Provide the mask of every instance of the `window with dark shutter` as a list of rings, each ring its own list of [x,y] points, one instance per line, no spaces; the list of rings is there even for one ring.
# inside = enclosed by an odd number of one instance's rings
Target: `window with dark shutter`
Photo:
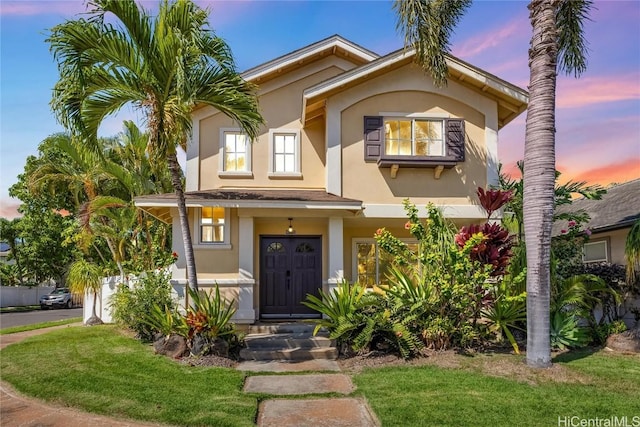
[[[364,160],[367,162],[377,162],[382,154],[384,136],[383,129],[383,117],[379,116],[364,116]]]
[[[447,151],[446,156],[449,157],[458,162],[463,162],[465,159],[465,136],[464,119],[448,119],[445,121],[446,131],[446,143]]]
[[[397,117],[364,116],[364,158],[366,162],[376,162],[380,168],[392,168],[391,176],[394,177],[400,167],[422,168],[435,168],[437,178],[443,169],[451,168],[460,162],[465,162],[465,124],[464,119],[458,118],[447,119],[425,118]]]

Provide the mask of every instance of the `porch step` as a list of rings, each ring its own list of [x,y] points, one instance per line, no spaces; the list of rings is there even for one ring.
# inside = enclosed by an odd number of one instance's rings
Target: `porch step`
[[[315,325],[310,324],[290,322],[292,323],[266,324],[252,325],[245,339],[246,348],[241,349],[240,358],[244,360],[266,361],[270,360],[291,361],[296,361],[320,359],[335,360],[338,356],[338,352],[335,346],[335,341],[329,339],[326,331],[320,331],[318,335],[312,336]]]

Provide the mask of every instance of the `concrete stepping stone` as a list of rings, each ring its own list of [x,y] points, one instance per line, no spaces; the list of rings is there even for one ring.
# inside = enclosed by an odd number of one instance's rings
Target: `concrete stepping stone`
[[[272,372],[276,373],[289,372],[316,371],[341,371],[338,364],[335,360],[313,359],[315,360],[293,361],[257,361],[253,360],[240,362],[236,369],[241,371],[262,372]]]
[[[355,388],[349,376],[342,374],[309,374],[307,375],[276,375],[254,376],[247,378],[244,387],[244,392],[249,393],[263,393],[277,395],[295,395],[323,393],[335,393],[348,394],[352,392]]]
[[[326,399],[314,399],[292,400],[279,399],[267,400],[261,403],[257,423],[258,427],[376,427],[380,425],[364,401],[353,398],[330,398]]]

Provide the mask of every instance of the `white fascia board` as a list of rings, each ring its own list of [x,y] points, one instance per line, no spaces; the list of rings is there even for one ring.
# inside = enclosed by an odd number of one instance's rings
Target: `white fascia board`
[[[368,204],[364,203],[363,208],[362,217],[371,218],[406,218],[406,212],[401,204]],[[472,205],[435,205],[443,211],[445,218],[472,219],[486,219],[486,214],[480,206]]]
[[[361,77],[384,68],[394,63],[414,55],[414,49],[402,49],[386,56],[377,61],[363,65],[357,68],[320,83],[307,89],[303,93],[303,100],[307,100],[344,85]],[[446,61],[448,66],[471,78],[523,103],[528,103],[528,96],[522,89],[498,78],[490,75],[478,69],[466,64],[451,56],[447,56]]]
[[[318,44],[311,45],[272,61],[266,63],[253,69],[247,71],[241,74],[242,78],[248,81],[253,80],[270,73],[278,69],[297,62],[305,58],[313,55],[334,46],[341,48],[356,56],[372,62],[379,57],[375,55],[359,48],[343,39],[337,38],[332,38]]]
[[[335,77],[320,83],[303,91],[303,98],[306,100],[326,92],[344,85],[365,75],[387,67],[388,65],[413,55],[413,50],[400,50],[384,58],[384,60],[376,61],[372,63],[363,65],[350,71],[341,74]]]

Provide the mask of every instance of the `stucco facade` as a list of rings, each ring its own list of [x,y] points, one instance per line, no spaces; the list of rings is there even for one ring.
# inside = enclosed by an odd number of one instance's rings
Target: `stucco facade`
[[[193,135],[187,152],[186,189],[200,287],[218,285],[239,304],[236,321],[249,323],[262,318],[292,318],[317,316],[299,305],[301,294],[322,288],[326,290],[343,280],[353,281],[366,277],[374,281],[379,273],[379,254],[372,239],[375,230],[383,226],[408,239],[402,201],[408,197],[420,208],[430,202],[442,208],[446,216],[463,225],[484,217],[475,200],[475,189],[497,183],[498,130],[526,109],[527,92],[454,58],[449,58],[451,76],[446,88],[436,88],[430,78],[412,62],[412,53],[403,49],[381,57],[336,35],[244,72],[242,77],[258,85],[259,105],[266,123],[253,143],[244,140],[240,128],[220,112],[206,106],[193,111]],[[176,203],[167,195],[138,197],[136,205],[173,224],[174,250],[180,255],[173,271],[174,283],[187,283]],[[384,153],[372,158],[369,146],[373,130],[381,137]],[[385,158],[394,137],[404,150]],[[382,125],[376,130],[367,129],[368,118],[374,118]]]

